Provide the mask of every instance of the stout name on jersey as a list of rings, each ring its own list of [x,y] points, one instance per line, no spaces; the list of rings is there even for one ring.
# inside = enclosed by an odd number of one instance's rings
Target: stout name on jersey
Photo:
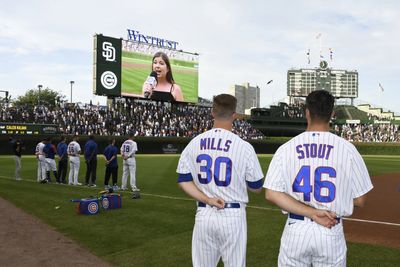
[[[223,141],[222,138],[218,138],[216,141],[216,138],[202,138],[200,141],[200,150],[216,150],[221,151],[228,152],[230,148],[230,146],[232,142],[231,140],[227,140]]]
[[[298,154],[298,159],[311,158],[324,158],[328,160],[332,149],[335,147],[331,145],[311,143],[304,143],[304,144],[296,146],[296,151]]]

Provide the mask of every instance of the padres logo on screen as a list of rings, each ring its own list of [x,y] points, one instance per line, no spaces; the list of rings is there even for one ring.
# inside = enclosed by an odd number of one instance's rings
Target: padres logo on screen
[[[116,50],[115,49],[112,45],[112,43],[108,42],[103,42],[102,47],[103,48],[102,55],[105,59],[107,61],[115,61]]]
[[[105,71],[101,76],[101,83],[103,87],[110,90],[114,88],[117,84],[117,77],[113,72],[109,71]]]

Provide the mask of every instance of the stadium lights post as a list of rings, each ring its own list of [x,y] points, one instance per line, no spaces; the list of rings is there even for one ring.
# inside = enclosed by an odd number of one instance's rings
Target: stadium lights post
[[[72,90],[74,82],[75,81],[70,81],[71,88],[70,97],[70,101],[72,104]]]
[[[42,85],[38,85],[38,104],[40,107],[40,98],[41,90],[43,86]]]
[[[0,90],[0,92],[5,93],[5,95],[4,99],[6,107],[8,107],[8,104],[11,98],[11,94],[9,97],[9,91],[5,90]]]

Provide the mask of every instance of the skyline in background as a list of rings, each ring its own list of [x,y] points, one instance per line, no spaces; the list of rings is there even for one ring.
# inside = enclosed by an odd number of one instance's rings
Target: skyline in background
[[[232,85],[248,83],[260,87],[260,103],[263,107],[285,98],[287,90],[286,85],[287,70],[291,68],[311,68],[319,66],[320,52],[331,67],[336,69],[357,70],[359,74],[359,97],[355,103],[370,103],[400,113],[396,91],[399,84],[399,59],[398,46],[400,27],[400,4],[396,1],[343,1],[336,1],[328,5],[316,0],[284,1],[269,3],[262,1],[243,2],[239,1],[205,1],[189,3],[180,0],[162,1],[158,0],[147,3],[140,1],[114,1],[111,6],[109,1],[88,1],[80,2],[73,0],[65,4],[52,1],[20,1],[3,4],[0,13],[0,81],[0,90],[8,90],[13,98],[24,94],[26,90],[36,88],[38,84],[63,93],[70,100],[70,81],[73,80],[73,102],[89,102],[105,104],[106,97],[92,95],[93,61],[93,35],[97,33],[118,38],[127,38],[127,29],[133,29],[145,34],[179,42],[177,49],[199,53],[199,96],[210,100],[213,95],[228,92]],[[268,80],[274,81],[267,85]],[[308,65],[308,50],[310,61]]]

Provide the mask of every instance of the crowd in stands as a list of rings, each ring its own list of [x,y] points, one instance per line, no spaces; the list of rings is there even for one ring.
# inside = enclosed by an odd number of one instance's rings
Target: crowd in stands
[[[136,136],[171,137],[193,137],[212,128],[213,122],[211,114],[211,108],[205,106],[174,103],[175,104],[151,101],[135,100],[128,100],[124,102],[116,102],[112,105],[108,107],[88,104],[84,106],[74,105],[40,106],[30,106],[8,107],[2,106],[0,109],[0,121],[5,122],[16,122],[31,123],[54,124],[58,125],[60,133],[64,134],[95,135],[111,135],[115,136],[126,135],[133,131]],[[255,129],[246,121],[242,119],[238,119],[234,121],[233,132],[245,139],[258,139],[263,138],[263,134],[259,131]]]
[[[341,125],[335,125],[334,130],[336,134],[349,141],[356,142],[400,142],[400,129],[399,125],[393,124],[345,124]]]
[[[126,135],[133,131],[135,136],[170,137],[193,137],[212,128],[213,122],[209,103],[197,105],[163,103],[159,102],[127,99],[123,102],[116,102],[110,106],[101,106],[88,104],[84,105],[31,106],[7,107],[3,104],[0,108],[0,122],[8,122],[54,124],[59,125],[59,131],[63,134],[96,135],[115,136]],[[334,125],[333,129],[336,134],[347,140],[354,142],[400,142],[400,129],[399,125],[387,123],[388,124],[352,124]],[[246,120],[238,119],[234,121],[233,132],[245,139],[263,139],[263,134],[251,126]],[[280,103],[279,109],[271,110],[270,115],[288,118],[304,118],[304,104],[284,105]]]

